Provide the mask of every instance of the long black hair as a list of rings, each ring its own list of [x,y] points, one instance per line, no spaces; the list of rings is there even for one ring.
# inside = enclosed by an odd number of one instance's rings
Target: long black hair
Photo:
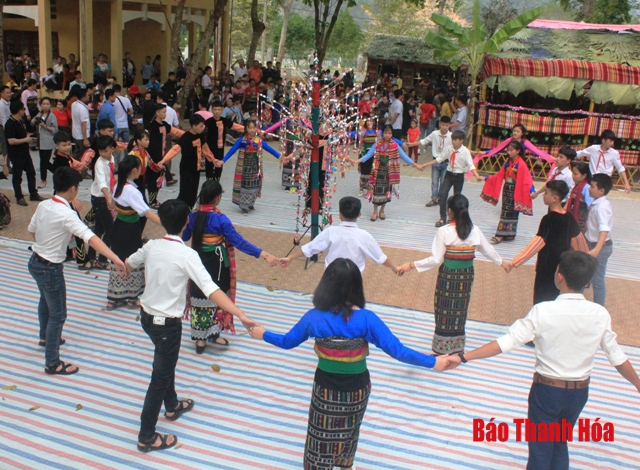
[[[122,193],[124,187],[127,181],[129,174],[135,169],[140,167],[141,165],[140,159],[135,156],[131,155],[127,155],[118,166],[118,179],[116,189],[114,195],[115,198],[119,197]]]
[[[214,180],[207,180],[203,185],[198,199],[199,205],[207,205],[212,204],[215,199],[222,194],[223,189],[219,182]],[[191,248],[199,252],[202,250],[202,242],[205,228],[208,216],[208,212],[203,211],[199,211],[196,217],[193,230]]]
[[[127,149],[128,153],[132,151],[135,146],[136,146],[138,141],[142,140],[145,136],[149,136],[149,133],[144,129],[139,129],[134,133],[133,137],[128,144]]]
[[[365,304],[365,300],[362,277],[360,270],[354,262],[348,259],[342,258],[337,258],[328,266],[314,292],[313,299],[313,305],[320,310],[336,313],[341,313],[345,319],[349,318],[353,312],[353,306],[364,308]]]
[[[447,202],[447,206],[453,213],[453,218],[456,224],[456,232],[460,240],[465,240],[471,232],[473,228],[473,224],[468,211],[469,207],[469,201],[463,194],[458,194],[450,197]]]
[[[508,147],[513,147],[518,153],[520,157],[524,159],[525,157],[525,149],[522,143],[518,141],[513,140],[509,143]]]

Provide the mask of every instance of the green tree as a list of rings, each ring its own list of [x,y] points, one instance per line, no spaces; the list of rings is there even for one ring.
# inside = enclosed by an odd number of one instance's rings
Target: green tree
[[[496,0],[481,8],[481,18],[486,28],[489,35],[492,35],[498,28],[500,26],[506,23],[517,16],[517,10],[511,2],[511,0]]]
[[[295,61],[297,67],[301,61],[306,61],[314,47],[315,43],[315,37],[313,19],[310,17],[304,17],[297,14],[293,14],[289,16],[287,32],[284,45],[287,57]],[[283,17],[278,17],[273,24],[271,42],[275,47],[280,43],[281,29]]]
[[[434,60],[449,60],[453,69],[457,68],[462,64],[467,65],[471,80],[471,98],[469,106],[470,125],[467,139],[470,141],[475,121],[475,101],[477,79],[482,69],[487,54],[499,52],[499,46],[540,16],[542,12],[541,7],[528,11],[511,20],[498,29],[493,35],[489,34],[481,18],[481,9],[479,0],[474,0],[472,26],[464,27],[448,18],[438,14],[432,14],[431,20],[440,27],[440,34],[429,32],[425,40],[434,47]]]
[[[329,42],[329,50],[343,58],[352,61],[356,59],[361,49],[364,39],[364,34],[361,28],[354,20],[350,13],[343,11],[339,16]]]
[[[566,12],[571,12],[576,20],[595,23],[608,24],[623,24],[631,22],[631,10],[638,7],[638,0],[556,0]]]

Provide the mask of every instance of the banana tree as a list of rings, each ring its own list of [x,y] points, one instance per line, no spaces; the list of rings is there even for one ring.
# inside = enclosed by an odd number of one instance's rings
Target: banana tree
[[[477,79],[483,67],[487,54],[498,52],[501,44],[509,39],[541,15],[543,9],[539,7],[525,12],[498,28],[494,34],[490,36],[481,18],[481,8],[479,0],[475,0],[473,8],[473,19],[471,27],[465,27],[453,21],[447,17],[436,13],[432,14],[431,19],[439,28],[439,33],[429,32],[425,40],[434,47],[434,60],[448,60],[452,69],[456,70],[462,64],[466,65],[471,78],[471,88],[469,108],[470,125],[466,141],[470,142],[475,124],[476,91]]]

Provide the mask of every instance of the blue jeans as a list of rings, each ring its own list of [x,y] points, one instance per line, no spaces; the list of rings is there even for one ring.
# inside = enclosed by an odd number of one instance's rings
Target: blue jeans
[[[594,293],[594,302],[602,306],[605,304],[606,291],[605,278],[608,260],[612,253],[612,245],[604,245],[596,259],[597,265],[595,272],[591,281]],[[588,247],[592,249],[597,245],[590,242]]]
[[[539,383],[534,383],[531,387],[528,400],[529,404],[528,415],[529,420],[534,423],[542,423],[561,422],[563,418],[575,426],[579,416],[588,399],[588,388],[580,389],[562,389]],[[566,442],[530,442],[528,443],[529,451],[529,457],[526,470],[565,470],[569,468],[568,446]]]
[[[38,259],[35,254],[29,259],[28,268],[30,273],[36,282],[40,293],[40,298],[38,306],[38,314],[40,326],[39,338],[46,341],[45,362],[46,366],[56,366],[59,362],[59,350],[62,331],[67,316],[66,295],[66,287],[63,272],[63,264],[47,264]]]
[[[129,143],[130,137],[130,132],[128,127],[126,128],[118,128],[118,138],[120,138],[123,142],[128,143]]]
[[[431,189],[431,197],[432,201],[438,201],[440,188],[447,170],[448,163],[449,162],[445,161],[441,163],[436,164],[431,167],[432,176]]]

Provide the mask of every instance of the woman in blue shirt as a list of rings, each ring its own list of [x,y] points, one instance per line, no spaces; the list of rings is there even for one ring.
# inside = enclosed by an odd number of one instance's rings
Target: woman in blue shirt
[[[370,378],[365,358],[369,354],[368,343],[372,343],[399,361],[440,371],[447,367],[447,356],[433,357],[404,346],[375,313],[366,309],[361,273],[356,264],[347,259],[338,258],[329,265],[314,293],[313,302],[315,308],[308,311],[290,331],[283,335],[267,332],[262,325],[253,327],[251,336],[284,349],[293,349],[310,337],[315,337],[315,351],[319,358],[314,380],[310,409],[304,460],[304,469],[343,467],[352,468],[357,447],[360,427],[364,417],[371,388]]]
[[[196,210],[190,214],[188,223],[183,233],[183,241],[192,240],[191,247],[198,252],[203,264],[218,287],[228,295],[235,303],[236,279],[235,247],[250,256],[266,259],[271,266],[276,266],[277,259],[244,239],[235,229],[228,217],[220,212],[218,206],[222,197],[222,188],[218,181],[208,180],[203,185]],[[191,332],[192,340],[196,341],[196,351],[199,355],[204,352],[207,340],[218,345],[228,346],[228,341],[220,336],[221,331],[235,333],[232,314],[223,310],[208,299],[194,282],[190,281],[189,285],[190,299],[189,311],[191,318]]]

